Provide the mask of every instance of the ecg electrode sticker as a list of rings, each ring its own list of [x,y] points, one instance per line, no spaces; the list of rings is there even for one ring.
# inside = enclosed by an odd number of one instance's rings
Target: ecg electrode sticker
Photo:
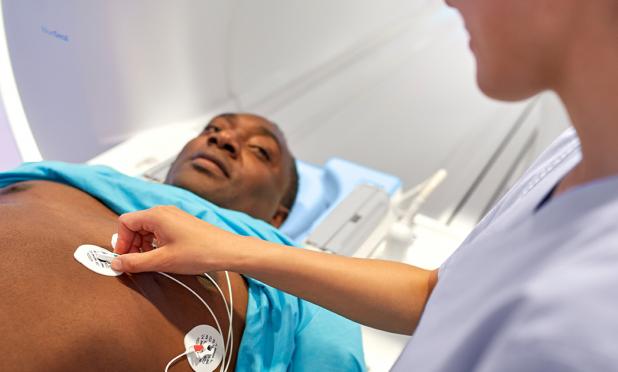
[[[112,236],[111,240],[111,244],[112,248],[114,248],[115,250],[117,242],[118,238],[118,234],[116,233],[115,232]]]
[[[74,258],[79,262],[89,269],[99,274],[107,276],[121,276],[123,273],[111,269],[111,263],[97,258],[95,253],[110,254],[112,253],[104,248],[94,245],[80,245],[74,253]]]
[[[188,360],[193,370],[197,372],[212,372],[217,368],[223,359],[224,349],[224,342],[223,337],[214,327],[207,325],[200,325],[195,327],[185,335],[184,340],[185,348],[187,349],[194,345],[204,345],[205,349],[203,353],[204,356],[199,358],[193,353],[187,355]]]

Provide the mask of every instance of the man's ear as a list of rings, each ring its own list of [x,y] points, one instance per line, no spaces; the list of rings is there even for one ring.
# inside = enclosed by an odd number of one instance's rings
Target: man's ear
[[[279,228],[287,218],[289,214],[290,210],[282,205],[279,205],[275,213],[271,219],[269,223],[277,228]]]

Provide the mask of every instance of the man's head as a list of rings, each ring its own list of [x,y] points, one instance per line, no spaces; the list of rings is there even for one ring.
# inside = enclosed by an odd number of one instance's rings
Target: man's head
[[[597,44],[615,45],[618,0],[446,0],[449,5],[455,7],[461,12],[470,35],[470,45],[477,61],[477,78],[479,86],[483,92],[494,98],[506,100],[517,100],[527,98],[544,90],[559,90],[566,79],[583,68],[592,68],[588,64],[594,65],[596,56],[590,50]],[[585,62],[582,67],[582,57]]]
[[[275,124],[260,116],[249,114],[222,114],[212,119],[199,136],[188,142],[170,168],[165,182],[188,190],[224,208],[241,211],[279,227],[285,220],[295,199],[298,186],[298,176],[294,159],[289,150],[283,134]]]

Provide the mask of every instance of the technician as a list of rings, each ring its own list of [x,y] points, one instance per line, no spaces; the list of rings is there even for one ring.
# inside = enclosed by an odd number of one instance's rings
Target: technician
[[[400,263],[342,257],[285,247],[251,238],[241,237],[222,231],[173,208],[163,207],[120,216],[117,252],[124,254],[113,262],[113,268],[127,272],[160,271],[190,274],[228,270],[249,276],[313,302],[363,324],[389,331],[414,335],[393,369],[397,371],[617,371],[618,363],[618,0],[451,0],[447,2],[462,13],[471,37],[471,47],[478,61],[477,82],[489,97],[509,101],[523,100],[548,89],[557,93],[567,108],[574,127],[557,140],[481,222],[453,256],[438,271],[428,271]],[[151,250],[148,243],[156,236],[160,249]]]

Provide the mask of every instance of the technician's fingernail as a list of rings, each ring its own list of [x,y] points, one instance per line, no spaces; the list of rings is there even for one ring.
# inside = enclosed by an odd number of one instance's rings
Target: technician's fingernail
[[[122,259],[116,258],[111,263],[111,268],[116,271],[123,271],[123,266],[121,260]]]
[[[114,250],[116,247],[116,246],[118,239],[118,234],[116,233],[112,235],[111,241],[111,245]]]

